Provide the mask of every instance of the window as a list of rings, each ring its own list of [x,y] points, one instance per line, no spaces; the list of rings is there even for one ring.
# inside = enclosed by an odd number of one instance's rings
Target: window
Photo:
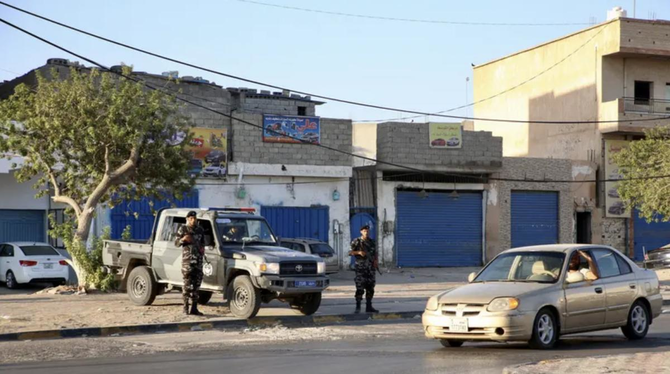
[[[59,256],[59,254],[56,250],[49,246],[42,246],[34,245],[32,246],[24,246],[20,247],[21,251],[23,252],[25,256]]]
[[[621,255],[617,254],[615,257],[618,264],[619,268],[621,274],[628,274],[632,272],[632,270],[630,266],[627,262]]]
[[[565,257],[565,254],[558,252],[511,252],[496,257],[477,277],[473,282],[528,282],[555,283],[559,278]]]
[[[306,116],[306,107],[304,106],[298,106],[298,115],[301,116]]]
[[[653,84],[652,82],[640,81],[635,81],[634,86],[634,105],[649,105],[652,98],[652,94]]]
[[[670,83],[666,83],[665,88],[665,92],[666,108],[665,108],[667,112],[670,112]]]
[[[161,241],[171,241],[173,232],[172,231],[172,226],[173,218],[175,218],[171,216],[167,216],[164,220],[161,233],[159,239]]]
[[[199,219],[198,221],[198,225],[203,229],[204,233],[204,245],[207,246],[212,246],[215,244],[214,239],[214,235],[211,223],[210,221],[206,220]]]
[[[0,257],[8,257],[9,250],[8,249],[8,245],[0,245]]]
[[[599,272],[600,277],[603,278],[617,276],[621,274],[617,260],[615,255],[612,251],[604,249],[592,249],[591,252],[598,266]]]
[[[321,257],[330,257],[334,254],[334,250],[327,244],[324,243],[320,244],[310,244],[311,254],[318,255]]]
[[[302,252],[306,252],[305,251],[304,245],[297,243],[291,243],[291,249]]]

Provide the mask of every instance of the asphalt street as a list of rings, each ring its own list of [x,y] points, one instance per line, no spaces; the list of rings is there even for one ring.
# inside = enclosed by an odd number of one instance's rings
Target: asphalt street
[[[286,336],[280,339],[268,334],[259,336],[255,343],[245,342],[239,332],[203,332],[115,338],[117,343],[151,345],[159,348],[182,346],[184,350],[153,354],[24,363],[0,365],[0,372],[4,373],[69,374],[100,373],[234,373],[362,373],[501,373],[504,367],[517,364],[553,359],[586,357],[643,352],[661,352],[670,350],[670,314],[664,314],[654,322],[646,339],[634,342],[626,340],[618,329],[563,337],[557,348],[547,351],[532,350],[522,343],[507,344],[493,343],[466,343],[462,348],[444,348],[436,341],[425,339],[421,332],[421,323],[415,319],[403,322],[367,324],[334,327],[322,333],[332,335],[332,339],[317,336],[292,339],[291,335],[301,334],[299,330],[287,329],[280,332]],[[87,339],[92,344],[105,341],[102,339]],[[91,349],[89,357],[96,356],[95,349]],[[76,340],[59,342],[65,346]],[[209,344],[225,341],[229,344]],[[41,342],[28,342],[24,344],[38,344]]]

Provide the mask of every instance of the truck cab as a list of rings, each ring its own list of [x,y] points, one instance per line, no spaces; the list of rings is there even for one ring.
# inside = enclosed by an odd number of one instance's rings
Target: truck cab
[[[252,208],[220,208],[194,209],[179,208],[161,210],[157,214],[149,244],[124,241],[106,241],[103,253],[103,263],[110,271],[114,272],[125,287],[131,300],[138,305],[150,305],[157,295],[175,287],[180,288],[183,284],[181,270],[182,248],[176,245],[176,233],[180,226],[186,224],[186,214],[193,209],[197,212],[198,223],[205,232],[205,254],[203,270],[203,280],[200,291],[200,302],[206,304],[214,293],[222,293],[234,315],[243,318],[251,318],[256,315],[262,303],[268,303],[275,299],[286,302],[306,315],[314,314],[320,306],[321,293],[329,284],[329,278],[325,275],[326,265],[321,258],[280,247],[276,237],[265,219],[256,215]]]

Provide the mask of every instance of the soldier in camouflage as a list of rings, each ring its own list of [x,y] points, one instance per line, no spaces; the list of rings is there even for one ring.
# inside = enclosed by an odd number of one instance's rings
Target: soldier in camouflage
[[[182,247],[182,268],[183,284],[182,291],[184,306],[184,314],[198,315],[199,316],[204,315],[197,309],[199,290],[203,277],[204,237],[204,230],[198,225],[195,211],[190,211],[187,215],[187,224],[179,227],[177,234],[176,245]],[[189,311],[189,297],[193,303]]]
[[[366,298],[366,313],[376,313],[380,312],[372,307],[372,299],[374,295],[374,289],[376,282],[375,278],[378,265],[378,256],[376,247],[374,241],[369,236],[369,226],[365,225],[360,230],[362,236],[352,241],[351,246],[350,256],[355,256],[355,279],[356,291],[355,295],[356,305],[355,313],[360,313],[363,295],[365,294]]]

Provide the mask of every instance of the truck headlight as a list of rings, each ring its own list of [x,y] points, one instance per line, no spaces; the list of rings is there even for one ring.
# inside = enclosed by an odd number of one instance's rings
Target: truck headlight
[[[502,298],[497,298],[492,301],[487,307],[487,311],[491,312],[506,311],[513,310],[517,309],[520,304],[518,298],[511,298],[506,297]]]
[[[325,262],[317,262],[317,273],[320,274],[325,274],[326,270],[326,266]]]
[[[437,296],[430,297],[425,308],[426,310],[431,311],[435,311],[437,310],[439,305],[438,298]]]
[[[259,268],[260,272],[270,274],[279,274],[279,272],[280,268],[279,263],[261,263],[260,265],[259,263]]]

